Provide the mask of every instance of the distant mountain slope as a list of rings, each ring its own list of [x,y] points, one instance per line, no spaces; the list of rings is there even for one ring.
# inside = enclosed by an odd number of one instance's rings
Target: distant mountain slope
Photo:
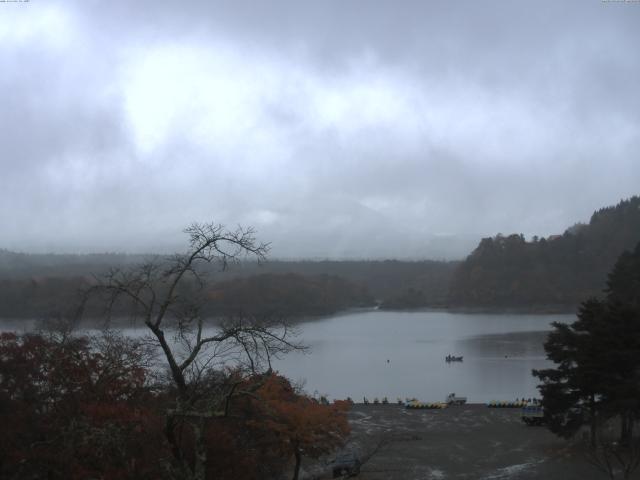
[[[216,316],[230,316],[247,314],[260,318],[278,317],[295,318],[310,316],[328,315],[354,307],[370,307],[375,304],[364,286],[355,284],[341,277],[326,275],[305,276],[291,273],[289,274],[263,274],[216,283],[208,292],[210,303],[205,310],[210,314]]]
[[[614,206],[601,209],[593,214],[588,224],[576,224],[561,235],[526,242],[522,235],[497,236],[483,239],[478,246],[456,270],[450,286],[449,301],[452,306],[479,307],[533,307],[561,309],[571,309],[587,297],[601,293],[608,273],[621,253],[626,250],[632,250],[640,240],[640,197],[635,196]]]
[[[392,308],[409,308],[446,303],[450,279],[457,262],[376,260],[336,261],[281,261],[275,260],[259,265],[255,262],[247,261],[232,265],[224,274],[216,264],[207,272],[216,293],[211,299],[210,313],[232,313],[239,309],[255,314],[278,310],[280,314],[294,316],[322,315],[349,308],[372,305],[375,299]],[[111,268],[126,267],[154,256],[113,254],[77,255],[34,254],[17,253],[0,249],[0,318],[40,318],[55,312],[68,310],[77,302],[79,290],[87,285],[93,275],[101,275]]]
[[[110,253],[88,254],[39,254],[14,252],[0,247],[0,279],[19,279],[40,276],[69,277],[90,275],[94,273],[102,273],[112,267],[129,265],[138,263],[153,255]]]

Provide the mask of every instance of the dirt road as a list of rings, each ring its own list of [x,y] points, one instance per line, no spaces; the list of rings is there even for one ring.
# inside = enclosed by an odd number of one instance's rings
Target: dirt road
[[[364,460],[359,480],[395,479],[410,480],[470,479],[477,480],[517,479],[582,480],[607,478],[587,462],[583,454],[577,452],[565,441],[556,437],[543,427],[528,427],[521,422],[519,409],[490,409],[483,405],[468,405],[437,410],[410,410],[394,405],[354,405],[350,413],[350,421],[353,430],[348,447]]]

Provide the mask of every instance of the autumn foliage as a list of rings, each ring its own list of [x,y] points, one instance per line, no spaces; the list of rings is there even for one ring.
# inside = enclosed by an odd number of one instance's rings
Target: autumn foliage
[[[148,479],[165,478],[173,455],[164,434],[165,413],[172,400],[171,385],[158,380],[149,366],[148,352],[140,342],[111,334],[94,337],[4,334],[0,335],[0,421],[3,433],[0,437],[0,478],[105,479]],[[324,405],[296,391],[285,378],[271,373],[260,375],[242,375],[236,371],[220,374],[236,386],[225,415],[209,418],[206,423],[207,455],[207,478],[230,479],[268,478],[297,472],[302,456],[315,457],[330,452],[341,444],[348,432],[344,403]],[[185,421],[180,427],[182,452],[187,459],[193,456],[189,422]]]
[[[161,448],[160,419],[153,409],[154,395],[147,385],[147,374],[135,342],[114,336],[105,336],[99,339],[77,338],[58,338],[35,335],[19,336],[4,332],[0,337],[0,421],[4,427],[0,439],[0,476],[8,478],[151,478],[157,478],[156,467],[146,461]]]
[[[249,381],[261,383],[254,396],[246,396],[236,407],[237,416],[244,419],[248,431],[262,448],[266,457],[279,459],[279,463],[293,463],[294,479],[297,476],[303,456],[315,458],[331,452],[343,444],[350,431],[346,416],[349,405],[346,401],[337,401],[330,405],[321,403],[316,399],[298,393],[286,378],[272,373],[266,376],[253,378]]]

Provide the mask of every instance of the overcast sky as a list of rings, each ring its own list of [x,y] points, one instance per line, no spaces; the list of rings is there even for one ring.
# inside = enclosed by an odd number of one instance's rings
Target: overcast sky
[[[640,192],[640,2],[564,1],[285,1],[48,1],[32,0],[27,3],[0,3],[0,247],[24,251],[143,251],[179,249],[184,245],[183,227],[196,220],[255,226],[261,240],[273,242],[272,257],[359,257],[435,258],[463,256],[481,236],[512,232],[543,235],[558,233],[577,221],[587,221],[594,210]]]

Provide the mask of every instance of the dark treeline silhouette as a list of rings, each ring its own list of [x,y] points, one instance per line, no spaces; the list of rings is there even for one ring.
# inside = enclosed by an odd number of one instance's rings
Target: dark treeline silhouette
[[[80,288],[88,285],[88,279],[81,277],[53,277],[32,276],[32,277],[11,279],[5,278],[0,278],[0,318],[38,318],[47,316],[54,312],[67,311],[71,305],[78,304],[79,300],[78,292]]]
[[[543,382],[539,385],[546,421],[551,431],[562,437],[571,438],[586,427],[589,431],[589,459],[592,464],[612,478],[620,478],[614,473],[619,470],[623,479],[632,478],[633,473],[640,465],[640,439],[634,431],[640,415],[640,242],[633,252],[623,252],[608,277],[603,299],[589,298],[581,304],[575,321],[570,324],[555,322],[544,346],[548,359],[555,363],[553,367],[532,372]],[[611,423],[620,422],[616,440]]]
[[[215,282],[205,293],[208,301],[202,307],[203,313],[212,317],[247,314],[259,317],[278,316],[294,319],[309,316],[327,315],[351,308],[374,306],[375,302],[365,287],[336,276],[324,275],[306,276],[291,274],[263,274]],[[88,277],[34,277],[18,279],[0,279],[0,317],[16,319],[23,318],[44,318],[57,313],[70,314],[80,301],[80,291],[90,286],[93,281]],[[91,302],[84,306],[90,315],[99,316],[101,307]],[[128,304],[117,305],[114,314],[127,315]],[[191,293],[187,282],[181,289],[181,295],[188,297]]]
[[[304,276],[291,273],[287,274],[263,274],[217,283],[209,294],[212,300],[210,306],[212,314],[221,316],[248,315],[259,317],[283,316],[289,318],[296,318],[311,315],[326,315],[350,308],[372,306],[374,301],[367,291],[366,287],[357,285],[340,277],[327,275]]]
[[[33,276],[42,277],[79,277],[91,274],[99,274],[114,266],[128,265],[141,262],[150,255],[113,253],[87,254],[38,254],[15,252],[5,249],[0,249],[0,279],[11,279],[28,278]]]
[[[327,260],[313,261],[309,260],[289,261],[275,260],[258,267],[255,263],[243,263],[240,269],[231,274],[247,276],[263,273],[291,273],[308,276],[315,275],[327,275],[341,277],[358,285],[364,286],[372,297],[384,304],[403,296],[411,290],[420,291],[426,302],[419,306],[435,304],[444,304],[447,298],[450,280],[459,262],[455,261],[438,261],[430,260],[412,261],[390,260],[355,260],[349,261]]]
[[[208,314],[231,313],[241,304],[243,309],[255,314],[266,312],[296,317],[330,314],[340,310],[382,303],[383,307],[396,308],[422,307],[426,305],[445,305],[447,297],[449,282],[458,262],[422,261],[313,261],[309,260],[293,261],[271,260],[261,264],[251,261],[243,261],[230,266],[224,274],[212,266],[207,273],[213,283],[207,309]],[[95,275],[105,274],[109,269],[141,263],[152,256],[115,254],[83,255],[26,254],[0,250],[0,318],[35,318],[66,309],[77,300],[77,292],[91,284]],[[417,297],[412,303],[406,300],[408,296]]]
[[[601,209],[593,214],[588,224],[576,224],[561,234],[527,241],[522,234],[502,235],[484,239],[464,262],[441,261],[355,260],[351,261],[313,260],[288,261],[272,260],[262,264],[252,261],[242,261],[232,266],[223,274],[212,266],[207,273],[212,282],[210,313],[230,312],[242,297],[243,308],[255,312],[280,309],[282,315],[303,316],[330,314],[339,310],[376,304],[389,309],[436,307],[573,311],[584,298],[597,294],[604,286],[604,279],[618,256],[626,249],[632,249],[640,239],[640,197],[633,197],[614,206]],[[111,269],[143,262],[152,255],[105,254],[85,255],[26,254],[0,250],[0,318],[38,317],[72,304],[77,291],[91,283],[93,274],[103,274]]]
[[[475,250],[457,269],[451,284],[450,304],[461,306],[486,307],[517,307],[521,306],[572,310],[585,298],[598,294],[604,287],[608,272],[622,252],[633,248],[640,239],[640,197],[635,196],[614,206],[601,209],[592,214],[589,224],[576,224],[560,235],[526,241],[523,236],[517,234],[483,239]]]

